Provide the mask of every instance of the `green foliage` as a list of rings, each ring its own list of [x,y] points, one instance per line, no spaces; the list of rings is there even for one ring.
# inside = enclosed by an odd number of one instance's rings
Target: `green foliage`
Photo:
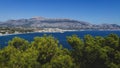
[[[75,62],[77,63],[78,67],[80,63],[78,63],[82,60],[83,54],[84,44],[82,40],[80,38],[79,39],[77,35],[71,35],[73,36],[67,37],[68,44],[69,43],[71,45],[73,49],[72,50],[72,57],[75,57]]]
[[[95,39],[96,44],[102,47],[106,46],[105,45],[105,39],[104,38],[100,36],[96,36]]]
[[[33,43],[30,43],[27,41],[21,38],[17,37],[14,38],[10,41],[9,42],[8,46],[7,46],[4,48],[0,50],[0,68],[57,68],[55,67],[63,68],[70,67],[68,68],[73,68],[74,64],[71,55],[70,57],[70,52],[66,49],[61,46],[59,46],[58,39],[57,41],[54,37],[45,35],[42,37],[36,37],[33,39],[35,40],[31,42]]]
[[[8,45],[13,46],[16,48],[24,51],[25,50],[29,47],[29,42],[21,38],[17,37],[13,38],[12,40],[11,42],[10,40]]]
[[[59,45],[59,41],[56,39],[54,37],[45,35],[41,37],[35,37],[33,41],[31,43],[24,39],[17,37],[14,38],[10,41],[9,42],[8,46],[4,47],[5,48],[0,49],[0,68],[120,68],[120,37],[115,34],[110,34],[109,36],[103,37],[98,36],[94,37],[90,35],[85,35],[83,39],[81,39],[76,35],[68,36],[67,39],[68,43],[71,45],[72,49],[68,50],[68,49],[62,47],[62,45]]]
[[[84,38],[85,47],[86,46],[94,46],[95,44],[95,39],[90,35],[86,35]]]
[[[90,35],[85,35],[84,39],[83,40],[85,41],[80,41],[80,38],[76,36],[71,36],[67,38],[68,43],[74,48],[70,51],[72,52],[71,55],[75,61],[75,62],[77,65],[78,66],[82,68],[119,68],[120,66],[120,40],[119,36],[118,36],[115,34],[111,34],[106,37],[101,37],[99,36],[93,37]]]
[[[68,55],[58,55],[60,56],[55,56],[50,63],[52,66],[52,68],[71,68],[75,67],[72,61],[72,58]]]
[[[120,46],[119,43],[119,37],[115,34],[109,34],[111,35],[107,35],[109,36],[105,38],[105,41],[106,45],[111,47],[112,48],[116,49]]]
[[[18,50],[12,46],[8,46],[6,47],[1,50],[0,51],[0,67],[4,67],[3,66],[7,67],[11,64],[10,63],[11,56],[19,52],[18,51]]]
[[[45,37],[47,36],[42,36],[44,37],[36,37],[34,40],[34,42],[32,42],[32,46],[35,46],[38,51],[39,51],[39,55],[37,61],[41,63],[42,64],[46,64],[44,63],[50,62],[50,61],[54,55],[55,55],[57,50],[59,49],[57,40],[56,40],[51,36]]]

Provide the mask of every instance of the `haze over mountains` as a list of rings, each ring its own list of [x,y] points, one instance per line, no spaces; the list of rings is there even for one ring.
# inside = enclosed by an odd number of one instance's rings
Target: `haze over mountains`
[[[69,29],[84,30],[88,29],[92,30],[90,29],[95,30],[100,30],[98,29],[105,30],[120,30],[120,25],[114,24],[105,24],[97,25],[82,21],[80,21],[69,19],[54,19],[50,18],[52,19],[48,18],[38,17],[32,17],[34,18],[26,19],[13,20],[9,20],[5,22],[0,22],[0,27],[17,27],[32,28],[56,28],[65,29]]]

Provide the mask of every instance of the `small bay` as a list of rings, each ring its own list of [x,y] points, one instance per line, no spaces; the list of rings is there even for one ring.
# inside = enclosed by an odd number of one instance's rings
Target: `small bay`
[[[112,33],[117,34],[119,37],[120,35],[120,31],[68,31],[70,32],[58,33],[60,32],[52,33],[46,33],[48,32],[44,33],[37,33],[39,32],[32,33],[20,34],[16,34],[10,35],[0,36],[0,43],[1,47],[7,46],[9,40],[13,40],[11,39],[15,37],[20,37],[25,39],[29,41],[30,42],[34,40],[34,37],[40,37],[44,35],[44,34],[48,35],[52,35],[54,37],[59,40],[59,44],[60,44],[64,45],[62,46],[69,49],[70,48],[71,48],[67,42],[66,39],[67,36],[70,36],[75,34],[79,36],[79,37],[83,39],[85,35],[89,34],[95,37],[96,36],[100,36],[104,37]]]

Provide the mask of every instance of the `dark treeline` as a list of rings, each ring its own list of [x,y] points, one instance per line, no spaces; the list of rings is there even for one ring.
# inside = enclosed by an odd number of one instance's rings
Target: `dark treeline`
[[[62,47],[62,45],[59,45],[59,41],[53,37],[44,35],[43,37],[35,37],[34,40],[35,41],[29,42],[27,40],[17,37],[13,38],[10,42],[9,40],[8,46],[4,47],[5,48],[0,49],[0,68],[120,68],[120,37],[115,34],[111,34],[105,37],[98,36],[94,37],[90,35],[84,35],[86,36],[82,39],[80,38],[76,35],[68,36],[67,39],[68,42],[72,48],[73,49],[68,50],[68,49]]]

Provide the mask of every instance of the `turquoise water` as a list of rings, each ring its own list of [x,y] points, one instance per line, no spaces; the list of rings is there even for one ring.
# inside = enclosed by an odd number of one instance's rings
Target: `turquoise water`
[[[71,32],[57,33],[32,33],[24,34],[10,35],[4,36],[0,36],[0,44],[2,47],[7,46],[9,40],[10,40],[16,36],[19,37],[23,38],[31,42],[32,40],[33,42],[34,37],[39,36],[43,36],[44,34],[51,35],[58,39],[59,40],[59,44],[60,44],[64,45],[62,46],[66,48],[71,48],[67,42],[66,41],[66,37],[69,36],[73,35],[74,34],[78,35],[81,39],[82,37],[83,39],[84,35],[89,34],[93,36],[103,36],[104,37],[111,33],[114,33],[118,35],[119,37],[120,35],[120,31],[71,31]]]

